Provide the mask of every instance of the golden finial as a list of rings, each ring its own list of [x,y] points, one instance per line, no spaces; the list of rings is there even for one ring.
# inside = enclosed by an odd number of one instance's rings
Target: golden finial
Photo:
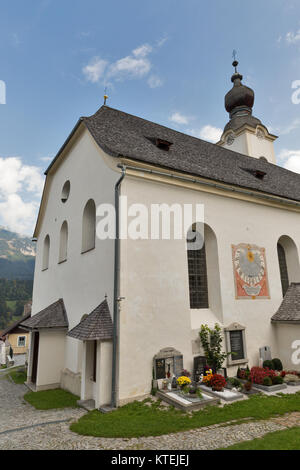
[[[108,98],[107,92],[107,88],[105,86],[104,95],[104,105],[106,105],[106,101]]]

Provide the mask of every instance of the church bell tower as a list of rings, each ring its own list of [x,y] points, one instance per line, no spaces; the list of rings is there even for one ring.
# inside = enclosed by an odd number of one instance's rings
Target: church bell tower
[[[252,110],[254,103],[254,91],[250,88],[242,84],[243,76],[237,71],[238,61],[234,60],[232,64],[235,69],[235,71],[231,78],[233,85],[232,89],[225,95],[225,108],[229,115],[229,121],[226,125],[220,140],[217,144],[218,145],[232,150],[255,158],[263,158],[267,160],[271,163],[276,164],[276,161],[273,143],[278,136],[270,134],[267,128],[263,125],[261,121],[252,115]]]

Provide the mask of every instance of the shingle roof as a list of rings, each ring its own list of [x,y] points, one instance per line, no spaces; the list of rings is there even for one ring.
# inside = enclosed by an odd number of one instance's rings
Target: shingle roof
[[[286,198],[300,201],[300,175],[266,161],[244,155],[202,140],[176,131],[163,126],[103,105],[93,116],[81,118],[99,146],[107,153],[114,157],[121,156],[194,175],[200,176],[225,183],[256,190]],[[152,141],[157,138],[173,143],[169,151],[158,148]],[[263,179],[259,179],[252,173],[246,170],[258,170],[266,173]]]
[[[113,325],[110,313],[108,304],[106,299],[97,307],[75,327],[69,331],[68,336],[81,340],[101,340],[112,339],[113,335]]]
[[[0,333],[0,336],[4,336],[12,332],[15,328],[19,327],[21,328],[20,324],[29,318],[30,318],[31,314],[31,312],[30,310],[27,314],[20,319],[16,321]]]
[[[271,321],[274,322],[295,322],[300,323],[300,283],[291,283],[287,291],[279,308],[276,313],[272,316]]]
[[[20,325],[25,327],[29,329],[52,328],[68,328],[68,319],[64,304],[63,299],[59,299],[59,300],[50,305],[27,320]]]

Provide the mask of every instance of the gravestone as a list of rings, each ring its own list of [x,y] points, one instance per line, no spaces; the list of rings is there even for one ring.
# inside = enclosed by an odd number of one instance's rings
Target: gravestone
[[[195,358],[194,356],[193,371],[193,377],[195,382],[198,382],[201,375],[204,374],[205,374],[205,368],[207,365],[206,357],[204,356],[196,356]]]
[[[154,377],[155,380],[167,378],[168,374],[171,378],[173,375],[178,376],[180,375],[183,369],[183,355],[178,351],[173,348],[164,348],[159,351],[153,358]]]
[[[271,351],[270,347],[269,346],[265,346],[261,348],[259,348],[259,355],[263,362],[266,360],[272,360]]]

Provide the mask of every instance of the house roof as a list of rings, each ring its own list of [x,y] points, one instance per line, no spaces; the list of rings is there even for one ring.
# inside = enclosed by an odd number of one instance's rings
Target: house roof
[[[280,323],[280,322],[284,323],[288,323],[293,322],[300,323],[300,283],[291,283],[285,295],[279,308],[276,313],[272,316],[271,321]]]
[[[27,314],[20,319],[16,321],[1,332],[0,333],[0,337],[3,336],[4,336],[13,332],[13,330],[19,327],[21,328],[21,326],[20,324],[29,318],[30,318],[31,314],[31,312],[30,310]]]
[[[23,326],[27,329],[33,329],[56,328],[68,328],[68,319],[64,304],[63,299],[59,299],[59,300],[48,306],[24,322],[19,326]]]
[[[112,339],[113,335],[113,325],[110,313],[108,304],[106,299],[88,315],[76,326],[68,332],[68,336],[81,340],[101,340]]]
[[[247,156],[166,127],[103,105],[93,116],[80,118],[70,135],[46,171],[46,175],[82,122],[85,125],[101,149],[113,157],[125,157],[157,166],[206,178],[224,183],[267,193],[292,200],[300,201],[300,175],[264,160]],[[155,144],[156,138],[172,143],[169,151],[163,150]],[[261,179],[255,176],[256,171],[262,172],[266,175]]]

